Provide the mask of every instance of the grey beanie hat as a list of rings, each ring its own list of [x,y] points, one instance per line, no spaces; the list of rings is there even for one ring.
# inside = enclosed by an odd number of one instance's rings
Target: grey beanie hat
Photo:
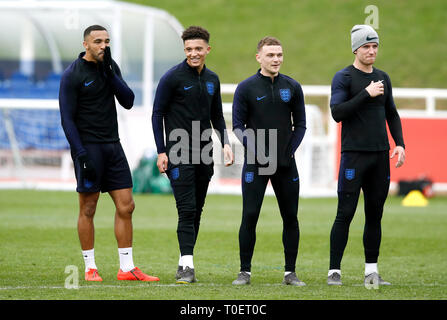
[[[363,45],[367,43],[374,42],[378,44],[379,42],[379,38],[377,32],[371,26],[367,25],[355,25],[351,30],[351,42],[352,52],[353,52]]]

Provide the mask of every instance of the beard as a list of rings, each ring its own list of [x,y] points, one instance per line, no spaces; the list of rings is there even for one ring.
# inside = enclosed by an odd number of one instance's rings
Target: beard
[[[103,55],[97,55],[94,57],[97,62],[103,62],[104,58]]]
[[[102,63],[104,59],[104,55],[103,53],[97,54],[91,53],[91,55],[96,62],[98,63]]]

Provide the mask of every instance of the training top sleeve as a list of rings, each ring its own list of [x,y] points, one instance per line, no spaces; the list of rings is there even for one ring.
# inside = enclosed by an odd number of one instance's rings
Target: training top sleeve
[[[245,134],[247,121],[248,121],[248,105],[245,96],[245,90],[243,84],[239,84],[236,89],[234,94],[232,110],[232,117],[233,131],[235,135],[245,148],[249,151],[254,155],[256,154],[255,143],[253,136],[251,140],[251,136]]]
[[[296,91],[295,100],[292,106],[292,116],[293,126],[294,130],[293,131],[291,144],[292,148],[292,153],[293,155],[301,143],[304,137],[306,129],[306,120],[305,109],[304,96],[301,85],[298,83],[296,83]]]
[[[165,74],[160,80],[157,88],[154,100],[152,116],[152,124],[154,137],[156,144],[158,154],[166,152],[166,148],[164,136],[164,117],[166,116],[172,94],[172,84],[170,78]]]
[[[132,90],[128,87],[127,83],[123,80],[122,75],[120,69],[117,64],[113,60],[115,73],[109,78],[109,82],[112,87],[114,94],[118,101],[123,107],[127,109],[131,109],[133,105],[135,96]]]
[[[59,106],[61,117],[61,123],[65,134],[68,141],[70,145],[71,150],[74,155],[74,157],[78,157],[79,155],[86,154],[86,151],[81,141],[80,135],[78,130],[75,124],[75,116],[76,112],[78,95],[76,85],[71,72],[67,71],[62,75],[60,84],[59,95]]]
[[[331,99],[330,104],[331,112],[333,119],[338,122],[342,121],[349,117],[361,106],[365,99],[369,97],[369,93],[365,89],[360,91],[358,94],[351,98],[349,96],[349,90],[351,78],[349,74],[343,70],[342,70],[336,73],[332,81],[331,88]]]
[[[219,137],[222,145],[222,147],[226,144],[230,145],[229,141],[222,109],[222,102],[221,98],[220,83],[218,79],[216,91],[213,98],[211,109],[211,121],[214,129],[219,133]]]
[[[391,81],[388,74],[384,73],[385,79],[387,83],[387,87],[389,88],[389,92],[388,92],[385,104],[385,113],[387,122],[392,136],[396,146],[401,146],[405,148],[400,117],[397,111],[393,98]]]

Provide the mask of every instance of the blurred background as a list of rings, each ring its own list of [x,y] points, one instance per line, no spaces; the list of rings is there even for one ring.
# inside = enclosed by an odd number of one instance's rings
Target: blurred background
[[[392,170],[391,192],[399,192],[399,185],[404,182],[429,181],[432,194],[447,192],[447,172],[441,164],[446,155],[447,119],[447,64],[443,61],[447,50],[447,4],[442,0],[424,1],[339,1],[233,0],[183,1],[179,0],[123,1],[20,1],[0,1],[0,187],[74,190],[74,176],[68,145],[61,127],[57,101],[60,76],[63,71],[82,51],[82,32],[91,24],[101,24],[107,28],[111,37],[112,56],[120,66],[125,79],[136,94],[135,106],[130,112],[118,107],[120,136],[136,181],[146,181],[157,175],[156,170],[143,170],[142,166],[150,166],[156,154],[151,125],[152,98],[161,75],[184,58],[180,34],[189,25],[200,25],[210,30],[212,51],[207,59],[207,66],[220,76],[227,128],[231,130],[231,105],[234,89],[239,82],[255,73],[259,67],[255,59],[257,41],[268,34],[283,41],[284,63],[281,72],[294,78],[302,84],[305,95],[308,129],[296,156],[301,179],[301,196],[335,196],[339,151],[339,126],[331,119],[329,107],[330,85],[334,73],[352,63],[354,58],[350,48],[350,30],[354,24],[370,24],[377,29],[380,37],[380,47],[375,66],[391,76],[395,100],[402,120],[408,160],[402,168]],[[222,167],[221,154],[215,153],[216,168],[210,191],[216,193],[238,193],[242,157],[241,146],[231,134],[237,163],[229,169]]]

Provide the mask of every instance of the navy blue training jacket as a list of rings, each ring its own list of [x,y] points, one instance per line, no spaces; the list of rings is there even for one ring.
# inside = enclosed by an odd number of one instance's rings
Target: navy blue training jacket
[[[265,143],[261,147],[262,151],[258,147],[258,136],[255,135],[255,141],[250,141],[239,134],[235,134],[245,147],[245,152],[263,152],[267,157],[270,153],[269,147],[269,129],[277,129],[277,134],[276,149],[278,166],[289,166],[294,160],[294,153],[299,146],[304,136],[306,129],[306,122],[304,98],[303,92],[300,84],[295,80],[287,76],[280,73],[273,80],[269,77],[263,76],[259,69],[256,74],[243,81],[238,85],[234,96],[233,105],[233,130],[237,129],[242,132],[249,128],[253,130],[256,135],[258,129],[265,130]]]
[[[82,52],[79,56],[64,72],[61,79],[59,95],[59,104],[61,116],[61,123],[70,146],[73,156],[76,157],[87,152],[82,144],[89,143],[110,143],[119,141],[117,115],[115,101],[115,97],[122,106],[127,109],[132,108],[134,100],[134,94],[122,78],[120,70],[117,64],[113,60],[115,73],[112,78],[106,76],[101,63],[96,63],[82,59],[86,52]]]
[[[210,137],[199,142],[193,143],[194,138],[202,139],[199,137],[192,137],[193,120],[200,128],[200,134],[207,129],[211,129],[211,125],[218,133],[222,146],[229,143],[223,114],[219,79],[217,75],[205,66],[199,75],[196,69],[189,66],[186,60],[168,70],[161,78],[158,85],[154,101],[152,117],[152,123],[154,136],[158,153],[165,153],[169,154],[170,148],[180,140],[169,140],[170,133],[176,129],[183,129],[189,135],[189,150],[190,154],[201,151],[203,147],[212,141]],[[194,146],[200,146],[200,148],[194,148]]]

